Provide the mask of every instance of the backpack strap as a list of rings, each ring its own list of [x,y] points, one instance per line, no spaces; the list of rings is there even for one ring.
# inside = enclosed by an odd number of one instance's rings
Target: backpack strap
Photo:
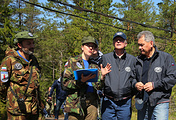
[[[33,67],[32,65],[30,72],[30,75],[28,81],[28,83],[25,90],[25,94],[23,95],[25,95],[29,86],[31,80]],[[19,99],[17,95],[15,93],[11,87],[10,85],[10,89],[13,95],[18,99]]]
[[[13,95],[14,95],[17,100],[19,106],[19,110],[20,108],[21,112],[26,113],[26,107],[24,102],[24,98],[19,99],[19,96],[18,98],[17,93],[16,95],[12,88],[10,85],[10,89]],[[28,85],[27,83],[26,89],[24,95],[25,95],[29,86],[31,80],[32,74],[33,65],[32,67],[31,65],[30,75],[28,81]]]
[[[28,83],[26,88],[25,93],[26,94],[28,88],[31,80],[33,68],[33,66],[31,66],[30,75],[28,81]]]

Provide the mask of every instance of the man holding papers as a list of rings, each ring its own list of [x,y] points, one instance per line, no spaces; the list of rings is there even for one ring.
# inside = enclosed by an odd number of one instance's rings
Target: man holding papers
[[[68,112],[68,120],[96,120],[97,118],[98,112],[97,114],[98,101],[97,90],[103,87],[104,79],[105,75],[110,72],[111,72],[111,65],[107,64],[105,68],[104,67],[103,69],[101,65],[101,71],[98,66],[99,65],[89,63],[89,59],[92,54],[93,54],[93,50],[97,48],[97,44],[96,39],[90,36],[82,38],[82,44],[81,48],[82,50],[82,54],[78,56],[69,59],[63,76],[63,85],[68,89],[67,91],[68,95],[66,99],[65,112]],[[79,71],[80,69],[84,69],[89,71],[91,73],[88,75],[83,74],[85,73],[80,74],[79,79],[75,80],[75,75],[79,75],[73,72],[75,71]],[[85,82],[95,78],[97,77],[99,77],[98,78],[97,82]],[[98,74],[90,71],[93,69],[98,69]]]

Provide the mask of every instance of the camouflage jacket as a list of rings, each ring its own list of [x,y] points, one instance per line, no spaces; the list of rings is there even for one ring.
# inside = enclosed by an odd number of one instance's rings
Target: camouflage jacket
[[[39,103],[39,87],[40,68],[36,58],[35,59],[34,55],[30,55],[30,59],[29,62],[27,62],[21,57],[18,54],[15,50],[15,49],[9,47],[6,51],[6,56],[2,61],[0,68],[1,76],[0,87],[2,87],[5,82],[2,82],[2,78],[5,78],[9,81],[7,81],[11,87],[11,89],[9,86],[7,90],[6,105],[7,109],[10,113],[18,115],[23,115],[25,114],[21,112],[18,104],[17,99],[13,93],[12,90],[13,90],[16,95],[19,99],[24,99],[24,101],[26,109],[26,113],[37,114],[37,109],[39,104],[41,105],[41,103]],[[30,81],[29,86],[26,93],[25,94],[26,86],[27,86],[31,70],[31,67],[33,67],[31,80]]]
[[[64,72],[62,84],[67,88],[68,95],[66,99],[66,103],[65,108],[64,107],[65,112],[71,112],[76,113],[82,116],[84,116],[85,115],[83,109],[81,105],[81,101],[80,100],[82,96],[86,93],[87,87],[88,86],[86,82],[84,83],[78,80],[75,80],[74,76],[74,72],[73,71],[80,69],[84,69],[84,64],[82,59],[82,55],[81,55],[74,58],[70,58],[68,61]],[[102,88],[104,84],[104,81],[100,80],[101,74],[101,72],[99,68],[98,69],[98,65],[92,64],[89,63],[89,68],[97,68],[98,70],[98,75],[99,77],[98,82],[92,82],[92,84],[94,89],[94,93],[97,97],[97,90]]]

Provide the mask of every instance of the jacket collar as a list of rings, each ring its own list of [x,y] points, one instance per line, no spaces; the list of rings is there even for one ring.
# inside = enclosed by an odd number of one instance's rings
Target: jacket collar
[[[126,50],[124,50],[124,54],[122,55],[121,59],[125,59],[126,57],[126,53],[127,55]],[[115,49],[113,52],[113,55],[115,59],[119,58],[116,54]]]
[[[8,47],[5,52],[5,55],[8,56],[13,56],[13,57],[18,59],[24,64],[28,64],[28,62],[26,62],[23,58],[19,56],[15,48],[13,48],[9,46]],[[29,61],[31,62],[33,58],[33,55],[31,55],[29,56],[30,60]]]
[[[152,60],[152,61],[158,57],[159,53],[159,51],[156,46],[154,46],[155,50],[155,51],[151,58]],[[146,58],[146,56],[142,54],[141,53],[138,57],[137,55],[137,60],[141,62]]]

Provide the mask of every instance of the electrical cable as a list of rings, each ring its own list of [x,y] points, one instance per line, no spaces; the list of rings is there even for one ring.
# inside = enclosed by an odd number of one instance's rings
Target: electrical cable
[[[108,24],[100,22],[90,19],[78,16],[79,15],[74,15],[72,14],[59,11],[55,10],[45,7],[44,7],[40,5],[36,4],[23,0],[20,1],[22,1],[29,4],[39,7],[46,9],[50,11],[57,12],[63,14],[72,16],[80,18],[91,21],[92,22],[98,23],[110,26],[116,28],[128,31],[132,31],[130,30],[128,30],[123,28],[117,27],[113,25]]]
[[[23,0],[20,0],[24,2],[38,7],[51,11],[63,14],[68,15],[75,17],[81,18],[82,19],[87,20],[91,22],[97,23],[105,25],[119,29],[125,30],[126,31],[130,31],[136,33],[140,33],[132,30],[128,30],[123,28],[117,27],[116,26],[105,23],[100,22],[90,19],[78,16],[79,15],[75,15],[68,13],[63,12],[56,10],[51,9],[37,4],[33,3]],[[157,36],[154,36],[154,37],[167,40],[172,41],[176,41],[176,40],[174,40],[170,39]]]
[[[82,8],[78,6],[75,6],[70,4],[55,0],[48,0],[51,1],[56,2],[61,4],[74,8],[72,9],[76,9],[82,11],[94,13],[96,14],[105,16],[105,17],[117,19],[121,21],[132,23],[134,23],[140,25],[144,27],[153,28],[166,31],[174,33],[176,33],[176,32],[174,32],[170,30],[165,29],[157,27],[146,25],[141,23],[128,20],[119,18],[108,14],[103,14],[105,13],[98,12],[91,10]]]

